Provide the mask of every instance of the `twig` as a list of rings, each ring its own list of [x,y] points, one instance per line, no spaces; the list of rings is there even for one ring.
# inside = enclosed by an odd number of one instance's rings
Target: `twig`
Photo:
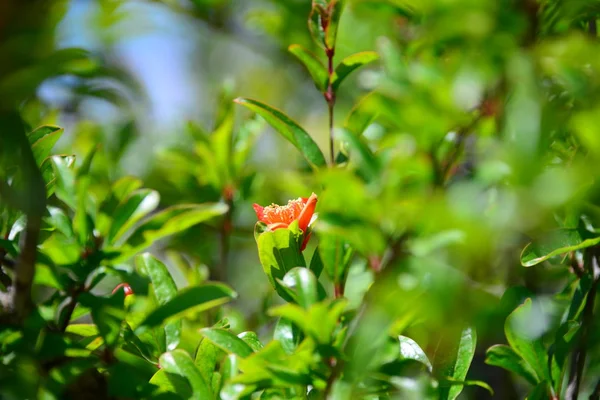
[[[228,210],[225,215],[220,230],[220,259],[218,269],[216,276],[217,280],[225,282],[227,279],[227,273],[230,245],[230,241],[233,229],[233,209],[234,201],[233,203],[234,189],[230,187],[226,187],[223,192],[223,196],[228,207]]]
[[[328,85],[327,90],[324,94],[324,96],[328,106],[329,126],[329,138],[330,152],[331,166],[335,165],[334,133],[334,109],[336,100],[336,96],[332,85],[332,81],[334,72],[333,61],[335,53],[335,48],[327,48],[325,52],[327,56],[328,62]]]
[[[75,288],[68,303],[65,308],[64,314],[61,314],[61,319],[59,322],[59,328],[60,332],[65,332],[70,322],[72,316],[77,304],[79,294],[85,291],[80,288]]]
[[[33,305],[31,295],[31,289],[34,276],[37,248],[41,224],[41,217],[37,215],[29,215],[27,221],[23,243],[18,263],[16,263],[13,286],[13,299],[12,303],[16,317],[20,321],[24,320],[31,310]]]
[[[599,283],[600,267],[598,263],[598,249],[594,247],[586,250],[584,261],[584,265],[587,266],[587,272],[592,276],[592,284],[587,295],[586,303],[583,311],[579,342],[571,358],[571,364],[569,378],[565,396],[565,400],[577,400],[580,386],[583,377],[589,333],[594,318],[593,314],[598,283]]]
[[[453,166],[456,162],[460,153],[464,146],[464,143],[466,138],[481,119],[481,114],[478,114],[469,124],[459,129],[456,135],[456,143],[443,166],[441,169],[439,180],[442,186],[447,181],[451,172]]]
[[[332,367],[331,373],[327,380],[326,387],[324,391],[324,399],[328,398],[331,391],[336,380],[340,375],[343,370],[343,361],[332,357],[329,361],[331,369]]]

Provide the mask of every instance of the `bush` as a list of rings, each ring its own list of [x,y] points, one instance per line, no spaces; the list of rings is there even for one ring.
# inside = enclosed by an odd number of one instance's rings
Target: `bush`
[[[16,1],[7,2],[5,21],[0,18],[0,53],[7,62],[1,69],[0,136],[0,399],[150,398],[185,399],[437,399],[475,398],[598,399],[600,394],[600,329],[597,294],[600,277],[600,216],[597,162],[600,158],[598,123],[600,62],[597,23],[600,3],[569,1],[315,0],[309,2],[273,2],[271,10],[248,17],[282,41],[297,37],[302,44],[283,43],[322,96],[327,125],[325,140],[267,101],[238,96],[234,88],[224,87],[211,130],[191,121],[185,142],[155,154],[138,153],[138,157],[159,159],[144,182],[115,168],[138,127],[130,120],[121,125],[117,144],[80,126],[76,137],[88,144],[60,153],[53,150],[65,130],[49,123],[37,89],[52,76],[79,76],[78,94],[123,102],[115,91],[94,89],[94,78],[115,79],[136,90],[130,78],[81,49],[49,50],[48,43],[62,12],[42,13],[44,1],[19,10]],[[382,30],[373,49],[356,51],[344,36],[344,19],[359,16],[370,22],[363,31]],[[260,162],[259,139],[266,127],[283,141],[278,143],[293,167],[286,171]],[[236,9],[226,1],[190,3],[193,17],[218,26]],[[23,44],[31,45],[31,54],[24,56]],[[298,21],[308,17],[308,32]],[[242,242],[256,241],[250,252]]]

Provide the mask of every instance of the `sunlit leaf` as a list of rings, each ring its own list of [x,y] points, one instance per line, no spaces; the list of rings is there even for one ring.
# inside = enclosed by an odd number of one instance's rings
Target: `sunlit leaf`
[[[323,154],[315,142],[306,131],[302,128],[294,121],[282,112],[258,101],[246,98],[236,98],[235,102],[244,106],[255,112],[265,119],[276,131],[297,148],[309,163],[315,168],[325,166],[326,162]]]
[[[378,59],[379,57],[377,53],[370,51],[364,51],[366,52],[357,53],[344,58],[336,68],[331,82],[333,90],[337,91],[342,82],[354,71],[359,68]]]
[[[201,286],[191,287],[181,291],[169,301],[161,305],[151,312],[141,324],[142,327],[153,327],[162,324],[164,321],[178,317],[180,313],[189,312],[200,312],[223,304],[235,298],[238,295],[226,285],[218,283],[214,283]]]
[[[152,283],[155,295],[159,305],[163,305],[167,303],[177,296],[177,287],[167,267],[160,261],[147,252],[136,257],[136,265],[148,275]],[[178,345],[180,341],[182,326],[182,320],[176,320],[166,324],[164,328],[165,329],[166,347],[167,351],[174,350]]]
[[[162,354],[159,361],[162,368],[165,372],[178,375],[185,378],[191,386],[193,393],[193,398],[202,399],[212,399],[212,392],[209,384],[205,381],[189,355],[184,350],[173,350],[173,351]]]
[[[312,53],[299,44],[293,44],[287,49],[298,58],[304,65],[310,74],[316,86],[321,92],[325,92],[327,89],[329,79],[327,69],[319,59]]]
[[[579,231],[570,229],[563,229],[553,232],[542,239],[533,243],[528,244],[523,250],[521,254],[521,264],[526,267],[532,266],[540,263],[553,257],[577,250],[593,246],[600,243],[600,237],[590,238],[585,239],[581,235]]]

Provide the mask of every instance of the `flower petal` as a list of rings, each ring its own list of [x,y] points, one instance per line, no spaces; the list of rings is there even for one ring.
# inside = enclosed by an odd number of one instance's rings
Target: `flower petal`
[[[289,224],[282,222],[276,222],[278,223],[268,224],[267,226],[269,230],[273,231],[277,229],[286,228],[290,225]]]
[[[255,203],[254,202],[253,207],[257,216],[257,219],[262,222],[266,222],[264,219],[264,207],[261,206]]]
[[[299,228],[305,233],[307,229],[312,217],[313,216],[317,201],[317,195],[313,192],[308,199],[303,209],[298,218],[299,224]]]

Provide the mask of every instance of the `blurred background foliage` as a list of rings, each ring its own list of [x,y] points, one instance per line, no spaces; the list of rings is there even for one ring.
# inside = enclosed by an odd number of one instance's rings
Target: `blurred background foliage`
[[[477,347],[468,379],[488,382],[500,399],[548,398],[542,387],[483,361],[490,346],[505,342],[505,320],[528,297],[534,309],[519,320],[522,334],[550,348],[571,319],[582,275],[591,277],[584,290],[597,286],[598,272],[584,262],[598,235],[600,190],[596,162],[600,161],[600,56],[597,27],[600,2],[593,0],[345,0],[337,36],[335,61],[361,51],[377,51],[380,60],[351,75],[337,92],[335,109],[336,167],[315,169],[263,119],[232,102],[237,97],[252,97],[283,111],[307,130],[325,154],[329,151],[328,107],[308,72],[287,48],[298,43],[328,61],[308,31],[310,0],[130,0],[6,0],[0,3],[0,131],[1,179],[18,188],[16,175],[27,181],[30,164],[20,153],[25,145],[13,137],[15,114],[22,118],[24,132],[55,125],[65,129],[53,144],[53,167],[36,158],[48,189],[56,179],[57,194],[48,198],[49,207],[69,206],[74,232],[83,236],[78,244],[62,242],[42,225],[41,245],[54,264],[79,263],[101,229],[115,241],[102,244],[103,260],[88,265],[83,282],[99,266],[107,266],[84,307],[90,308],[120,282],[128,282],[139,299],[134,307],[143,315],[164,301],[148,287],[156,281],[131,256],[147,248],[168,266],[177,290],[222,280],[237,291],[237,301],[186,318],[178,346],[193,355],[199,339],[197,329],[227,318],[231,332],[255,331],[263,343],[271,341],[276,319],[265,310],[280,303],[261,267],[253,234],[256,219],[251,204],[285,204],[289,199],[319,194],[315,235],[305,254],[313,254],[320,240],[337,237],[354,250],[342,272],[326,273],[319,279],[331,298],[334,283],[344,281],[350,319],[357,315],[348,343],[345,376],[363,382],[372,356],[383,351],[388,335],[410,337],[425,351],[435,372],[445,366],[466,325],[477,329]],[[201,214],[177,214],[184,223],[141,247],[124,233],[158,210]],[[587,363],[581,398],[600,392],[600,320],[596,317],[587,329]],[[30,216],[29,202],[11,200],[2,191],[3,259],[19,242],[17,208]],[[113,227],[111,202],[128,198],[120,192],[130,176],[137,176],[140,200],[124,225]],[[29,359],[2,398],[34,398],[37,392],[19,389],[19,383],[41,384],[28,374],[36,365]],[[460,398],[489,399],[488,390],[467,384]],[[62,164],[75,167],[76,194],[62,180]],[[137,391],[118,392],[127,382],[110,382],[110,394],[127,398],[148,395]],[[76,219],[82,203],[94,217],[94,232],[82,230],[86,217]],[[420,389],[397,398],[427,398],[430,388],[416,377]],[[34,287],[34,297],[47,301],[44,281]],[[212,209],[180,209],[181,205],[205,204]],[[338,399],[346,398],[342,383],[332,391]],[[158,364],[161,348],[145,356]],[[15,375],[0,375],[2,387]],[[278,398],[292,398],[295,394],[287,392]]]

